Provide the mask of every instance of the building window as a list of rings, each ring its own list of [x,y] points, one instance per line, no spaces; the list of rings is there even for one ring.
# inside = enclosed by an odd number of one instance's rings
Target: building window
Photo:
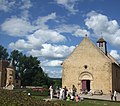
[[[86,65],[84,65],[84,67],[86,70],[88,66]]]
[[[9,76],[13,76],[13,74],[9,74]]]
[[[99,43],[99,47],[103,47],[103,43]]]

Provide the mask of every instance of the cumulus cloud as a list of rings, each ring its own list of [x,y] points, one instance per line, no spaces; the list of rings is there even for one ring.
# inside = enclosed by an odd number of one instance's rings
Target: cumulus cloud
[[[23,39],[19,40],[14,43],[13,42],[9,44],[9,47],[13,49],[16,48],[19,50],[20,49],[36,49],[42,46],[42,44],[50,42],[53,43],[65,41],[67,39],[62,35],[60,34],[55,31],[47,29],[48,30],[44,30],[40,29],[36,31],[32,34],[28,36],[27,35],[27,40],[26,41]]]
[[[30,0],[22,0],[20,9],[28,9],[33,6],[32,5],[32,4]]]
[[[72,14],[74,14],[79,11],[76,9],[75,10],[75,6],[77,2],[78,1],[80,0],[55,0],[56,3],[65,7],[65,9],[66,9]]]
[[[52,67],[50,66],[55,67],[57,66],[58,67],[62,65],[60,64],[64,61],[58,60],[54,60],[48,61],[50,60],[46,60],[40,63],[42,64],[40,65],[45,66],[49,66]]]
[[[25,13],[24,14],[25,16],[20,18],[16,17],[12,17],[8,19],[2,24],[1,25],[1,30],[7,33],[8,35],[13,36],[20,36],[18,37],[23,36],[25,36],[31,33],[32,33],[34,34],[35,29],[36,31],[35,33],[39,31],[36,30],[43,29],[47,29],[46,30],[48,29],[49,31],[49,28],[47,24],[45,23],[48,22],[50,20],[54,20],[56,17],[56,13],[52,13],[47,15],[48,16],[39,17],[36,21],[32,22],[31,22],[27,19],[26,18],[28,13],[26,13],[27,11],[26,12],[24,11]]]
[[[56,13],[52,13],[50,14],[46,15],[48,16],[38,17],[38,19],[34,22],[39,28],[44,29],[48,29],[48,25],[47,27],[46,22],[50,21],[48,20],[53,20],[57,18]]]
[[[106,39],[112,44],[116,46],[120,46],[120,31],[118,23],[116,20],[111,20],[106,16],[102,14],[98,13],[94,11],[92,11],[87,14],[87,18],[85,20],[85,24],[88,28],[93,30],[93,31],[96,35],[97,36],[99,37],[102,36]]]
[[[57,26],[55,30],[59,32],[60,33],[69,33],[73,34],[76,30],[80,28],[80,26],[79,25],[69,24],[70,25],[66,24],[62,24],[58,26]]]
[[[66,40],[66,38],[62,35],[57,32],[56,31],[47,29],[47,30],[40,29],[38,30],[31,35],[29,36],[28,37],[29,42],[33,44],[36,43],[34,44],[38,43],[42,44],[48,42],[54,42],[52,43],[60,42]]]
[[[28,50],[34,48],[34,46],[28,42],[27,42],[23,39],[19,39],[18,41],[14,43],[15,42],[11,42],[9,45],[9,48],[13,49],[11,50],[16,50],[14,49],[22,51],[24,50]]]
[[[7,11],[11,10],[11,8],[15,5],[15,1],[14,0],[8,1],[10,0],[0,0],[0,11],[9,12]]]
[[[73,36],[82,37],[83,37],[87,34],[89,37],[90,33],[90,32],[85,29],[82,28],[78,25],[76,25],[72,24],[74,25],[67,24],[69,25],[65,24],[61,24],[63,25],[59,25],[58,28],[57,26],[55,30],[59,32],[60,33],[69,33],[73,35]]]
[[[110,53],[110,55],[114,57],[116,60],[120,60],[120,54],[118,54],[117,50],[111,50]]]
[[[0,0],[0,11],[9,12],[11,9],[12,11],[12,7],[13,8],[25,10],[30,8],[31,6],[32,8],[32,4],[30,0],[21,0],[17,1],[13,0]]]
[[[44,44],[42,45],[43,47],[41,50],[42,56],[49,58],[63,58],[69,55],[75,48],[76,47],[72,46],[69,47],[65,45],[61,45],[57,46],[59,45]]]
[[[84,37],[87,33],[88,37],[90,34],[91,33],[84,29],[80,29],[80,28],[76,30],[74,34],[75,36],[79,36]]]
[[[75,46],[71,46],[69,47],[65,45],[56,45],[46,44],[42,44],[42,49],[38,50],[35,50],[33,49],[27,53],[34,56],[39,56],[37,57],[41,56],[48,59],[62,59],[68,56],[75,48]]]
[[[29,33],[30,33],[35,30],[35,27],[28,21],[24,19],[15,17],[14,17],[7,19],[1,26],[1,30],[7,33],[8,35],[13,36],[25,36]]]

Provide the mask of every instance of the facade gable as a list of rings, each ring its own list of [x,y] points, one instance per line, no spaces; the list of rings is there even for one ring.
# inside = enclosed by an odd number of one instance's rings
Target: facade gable
[[[106,56],[102,50],[101,50],[88,39],[88,37],[85,37],[82,41],[74,50],[71,54],[63,63],[63,65],[67,63],[66,62],[68,63],[68,60],[71,64],[74,63],[75,64],[76,63],[80,61],[80,60],[84,61],[88,62],[86,61],[91,61],[91,60],[95,62],[96,60],[96,62],[103,61],[108,62],[112,62],[111,59]]]

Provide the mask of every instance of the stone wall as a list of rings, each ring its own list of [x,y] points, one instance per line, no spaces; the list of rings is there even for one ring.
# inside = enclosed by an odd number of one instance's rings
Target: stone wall
[[[7,60],[0,60],[0,74],[1,72],[0,77],[0,87],[6,86],[5,85],[6,81],[5,83],[6,79],[6,67],[8,67],[9,63]]]
[[[112,81],[113,85],[112,83],[112,89],[117,91],[120,92],[120,67],[118,65],[114,64],[111,65],[113,65],[112,74]]]
[[[92,89],[94,91],[98,89],[101,90],[103,90],[103,93],[108,93],[112,88],[112,69],[111,60],[98,48],[87,38],[84,38],[84,39],[72,53],[63,63],[62,81],[62,87],[67,86],[69,88],[71,88],[73,84],[77,87],[78,92],[79,92],[82,86],[81,83],[80,75],[84,72],[89,73],[93,76],[93,78],[90,82],[90,89]],[[84,67],[87,66],[87,68]]]

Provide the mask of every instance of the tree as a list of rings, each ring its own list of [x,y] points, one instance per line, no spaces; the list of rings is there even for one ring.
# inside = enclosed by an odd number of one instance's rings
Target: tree
[[[0,47],[0,60],[7,60],[9,55],[6,48],[4,48],[1,44]]]
[[[22,53],[17,50],[15,50],[11,52],[10,58],[13,59],[13,64],[16,69],[16,72],[19,73],[20,73],[21,81],[22,85],[24,86],[28,85],[28,86],[32,85],[33,86],[38,86],[47,85],[49,86],[51,82],[51,80],[49,80],[49,78],[45,72],[44,74],[44,72],[40,66],[40,62],[37,57],[23,55]]]

